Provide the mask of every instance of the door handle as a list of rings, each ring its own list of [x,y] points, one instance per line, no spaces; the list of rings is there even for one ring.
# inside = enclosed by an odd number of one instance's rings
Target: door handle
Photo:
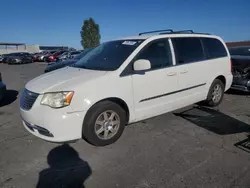
[[[176,74],[176,72],[171,72],[167,73],[167,76],[175,76]]]
[[[184,70],[180,72],[180,74],[184,74],[188,72],[187,70]]]

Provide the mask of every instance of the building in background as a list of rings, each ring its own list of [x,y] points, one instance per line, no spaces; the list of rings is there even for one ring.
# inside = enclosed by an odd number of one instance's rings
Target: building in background
[[[244,46],[250,46],[250,41],[239,41],[235,42],[228,42],[226,43],[227,47],[231,47]]]
[[[27,45],[24,43],[14,43],[0,42],[0,54],[5,54],[19,52],[24,52],[35,53],[43,51],[60,50],[74,50],[74,48],[71,48],[67,46],[49,46],[31,45]]]

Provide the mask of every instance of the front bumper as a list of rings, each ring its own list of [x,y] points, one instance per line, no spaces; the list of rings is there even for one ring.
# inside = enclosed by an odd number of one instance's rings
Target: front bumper
[[[231,89],[243,91],[248,92],[250,92],[250,79],[242,78],[240,78],[234,77],[233,82],[231,88]]]
[[[241,85],[232,84],[231,89],[242,91],[246,92],[250,92],[250,87],[245,86]]]
[[[47,106],[40,105],[41,97],[43,96],[39,96],[34,104],[31,109],[27,111],[20,108],[20,112],[24,127],[32,134],[44,140],[52,142],[67,142],[75,140],[82,138],[82,125],[85,114],[85,111],[77,112],[68,112],[68,107],[58,109],[54,109]]]

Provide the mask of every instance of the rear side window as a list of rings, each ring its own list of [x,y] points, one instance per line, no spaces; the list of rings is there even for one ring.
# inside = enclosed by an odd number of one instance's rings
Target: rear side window
[[[218,39],[210,38],[202,38],[202,40],[204,47],[205,47],[208,59],[218,58],[222,57],[226,57],[227,55],[226,49],[225,48],[223,44]]]
[[[177,65],[189,63],[203,60],[205,59],[205,55],[203,49],[200,38],[193,37],[187,38],[172,38],[172,42],[173,44],[176,57],[176,63]]]

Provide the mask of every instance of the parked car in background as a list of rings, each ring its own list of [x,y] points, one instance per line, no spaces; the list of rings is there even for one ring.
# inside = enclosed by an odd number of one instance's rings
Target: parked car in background
[[[37,59],[40,63],[41,62],[46,61],[44,60],[48,58],[46,57],[48,57],[52,54],[56,52],[57,51],[45,51],[41,52],[41,53],[36,56],[38,56]]]
[[[250,46],[241,46],[239,47],[235,47],[229,48],[229,49],[231,56],[232,65],[233,81],[231,88],[236,90],[247,91],[245,92],[250,92]]]
[[[85,50],[84,51],[73,58],[68,60],[62,61],[53,62],[47,65],[47,66],[44,72],[47,73],[47,72],[51,72],[51,71],[59,69],[64,67],[69,66],[75,63],[82,58],[89,52],[94,48],[90,48]]]
[[[62,61],[75,58],[76,57],[81,53],[83,52],[79,51],[71,51],[69,52],[65,52],[62,54],[58,56],[57,61]]]
[[[0,56],[0,63],[3,63],[4,58],[7,57],[8,54],[3,54],[1,55]]]
[[[58,51],[50,55],[45,57],[44,60],[47,62],[52,62],[57,61],[59,56],[65,52],[67,51]]]
[[[27,83],[21,97],[20,111],[24,127],[32,134],[47,141],[58,142],[65,142],[83,138],[93,145],[102,146],[114,143],[123,133],[125,125],[152,117],[184,107],[204,100],[208,106],[218,106],[221,102],[225,91],[229,89],[232,83],[231,63],[229,53],[225,43],[221,38],[213,35],[180,31],[165,30],[167,31],[158,31],[159,34],[149,35],[148,32],[139,34],[139,36],[128,37],[103,43],[88,53],[73,65],[47,74],[42,75]]]
[[[18,53],[12,53],[8,55],[8,56],[4,58],[3,62],[5,63],[12,64],[17,64],[32,63],[33,61],[33,56],[26,52],[20,52]]]
[[[41,53],[35,53],[31,54],[33,56],[33,60],[36,61],[38,61],[38,55]]]
[[[3,99],[6,92],[6,85],[3,83],[2,78],[1,71],[0,74],[0,103],[1,103]]]
[[[2,55],[3,59],[2,58],[2,63],[7,64],[7,62],[8,64],[7,59],[13,55],[13,53],[8,53],[10,54],[6,54]]]

